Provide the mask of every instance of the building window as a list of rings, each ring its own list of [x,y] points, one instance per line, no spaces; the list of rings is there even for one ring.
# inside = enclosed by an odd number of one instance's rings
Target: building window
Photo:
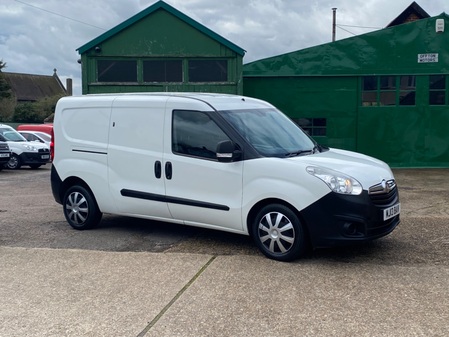
[[[189,82],[228,82],[228,65],[226,60],[189,60],[188,65],[189,78]]]
[[[429,78],[429,105],[445,105],[446,103],[446,76],[444,75],[430,75]]]
[[[394,106],[398,105],[403,106],[411,106],[416,105],[416,76],[412,75],[405,75],[399,76],[386,75],[382,76],[366,76],[362,77],[361,104],[363,106]]]
[[[143,62],[143,78],[144,82],[183,82],[182,73],[182,60],[148,60]]]
[[[121,60],[97,60],[97,69],[98,71],[97,76],[98,82],[118,82],[122,83],[133,82],[137,82],[137,61],[133,60],[129,60],[125,61]]]
[[[377,96],[378,80],[377,76],[366,76],[362,78],[362,105],[365,106],[377,106]]]
[[[293,118],[293,121],[303,129],[308,135],[316,137],[325,136],[326,136],[327,132],[327,119],[325,118]]]
[[[400,80],[399,101],[399,105],[408,105],[408,106],[412,105],[412,106],[416,104],[416,76],[412,75],[409,75],[405,76],[400,76]]]
[[[379,105],[382,106],[387,106],[396,105],[396,76],[380,76],[379,89],[380,87],[379,94]]]

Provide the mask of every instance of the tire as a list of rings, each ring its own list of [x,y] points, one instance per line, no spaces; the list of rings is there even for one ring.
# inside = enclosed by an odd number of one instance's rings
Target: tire
[[[20,158],[16,154],[12,154],[9,160],[5,165],[6,165],[6,168],[11,169],[18,169],[22,166]]]
[[[68,189],[63,199],[63,209],[64,215],[67,221],[74,229],[81,230],[93,228],[95,226],[100,222],[102,215],[94,197],[90,191],[82,186],[76,185]]]
[[[40,165],[42,164],[32,164],[30,165],[29,165],[31,169],[37,169],[42,166]]]
[[[300,257],[306,251],[306,242],[304,229],[297,215],[289,208],[280,204],[272,204],[264,207],[259,211],[252,224],[252,235],[256,244],[263,254],[269,258],[280,261],[291,261]]]

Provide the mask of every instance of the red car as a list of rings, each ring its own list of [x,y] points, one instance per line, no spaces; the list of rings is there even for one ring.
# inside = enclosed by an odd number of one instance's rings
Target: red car
[[[52,135],[53,125],[52,123],[47,123],[49,124],[24,124],[20,125],[17,127],[17,131],[36,131],[43,132],[51,136]]]

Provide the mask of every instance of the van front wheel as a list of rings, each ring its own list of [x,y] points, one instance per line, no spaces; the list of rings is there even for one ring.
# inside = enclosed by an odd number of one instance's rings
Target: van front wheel
[[[5,164],[8,169],[13,169],[11,170],[19,169],[21,166],[22,165],[21,160],[19,156],[15,154],[12,154],[8,162]]]
[[[102,215],[94,198],[90,191],[81,186],[71,186],[65,194],[63,201],[63,209],[64,215],[68,223],[74,228],[79,230],[90,229],[100,222]]]
[[[264,207],[259,211],[252,224],[252,233],[254,241],[263,254],[269,258],[281,261],[291,261],[298,258],[305,252],[306,242],[302,225],[296,214],[289,208],[280,204],[272,204]]]

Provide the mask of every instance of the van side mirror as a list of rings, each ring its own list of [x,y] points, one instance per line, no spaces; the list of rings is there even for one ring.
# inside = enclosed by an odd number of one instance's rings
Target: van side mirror
[[[229,140],[224,140],[226,141],[222,141],[217,144],[216,153],[217,160],[220,162],[231,162],[240,157],[241,153],[241,152],[237,147],[235,143]]]

